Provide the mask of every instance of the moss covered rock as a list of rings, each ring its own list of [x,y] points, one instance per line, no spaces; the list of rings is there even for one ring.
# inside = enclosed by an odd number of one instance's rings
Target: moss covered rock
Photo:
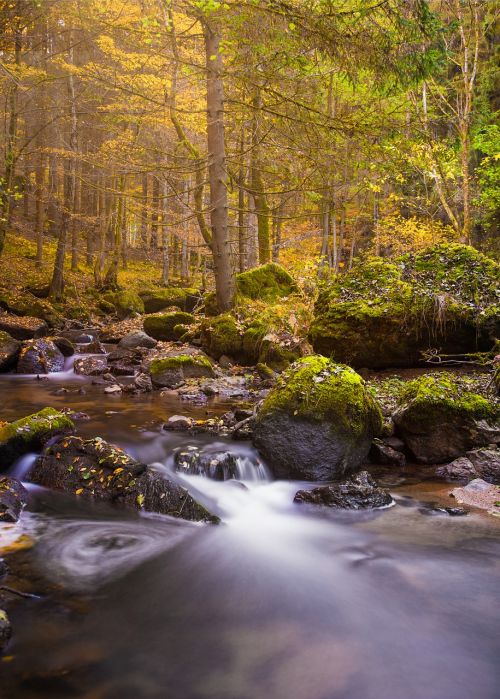
[[[18,458],[26,453],[37,450],[55,435],[66,433],[74,429],[74,424],[68,416],[52,408],[45,408],[39,412],[16,421],[0,426],[0,470],[5,470]]]
[[[236,359],[241,359],[243,355],[243,344],[242,333],[236,320],[231,314],[225,314],[212,318],[206,319],[201,326],[201,336],[202,346],[208,354],[218,360],[223,355]]]
[[[194,323],[195,319],[192,314],[180,311],[175,312],[153,314],[146,316],[143,324],[144,330],[148,335],[156,340],[169,341],[178,339],[178,335],[174,328],[179,325],[187,326]]]
[[[84,440],[78,437],[73,436],[59,440],[48,448],[35,464],[30,476],[32,482],[54,489],[73,493],[80,497],[104,500],[132,509],[149,511],[194,521],[219,522],[217,518],[191,497],[188,491],[146,465],[138,462],[120,449],[99,438]]]
[[[401,393],[398,407],[393,417],[397,432],[413,455],[420,463],[443,463],[463,455],[471,449],[493,443],[500,443],[500,415],[498,407],[486,398],[469,390],[451,374],[443,372],[438,374],[424,376],[408,383]]]
[[[379,434],[382,428],[382,418],[380,409],[360,376],[349,367],[332,362],[322,356],[310,356],[299,360],[284,373],[266,398],[259,412],[254,430],[254,443],[279,478],[297,478],[309,480],[326,480],[337,479],[357,469],[367,456],[372,439]]]
[[[192,312],[200,300],[200,293],[197,289],[191,288],[168,287],[161,289],[147,290],[140,293],[146,313],[156,313],[170,307],[176,307],[183,311]]]
[[[272,302],[288,296],[293,293],[297,292],[298,288],[292,276],[282,267],[275,263],[269,263],[253,269],[236,275],[236,283],[237,293],[251,299]]]
[[[211,362],[206,356],[194,354],[180,354],[173,356],[156,358],[151,363],[149,367],[149,371],[153,385],[159,387],[173,388],[181,384],[186,380],[192,378],[214,377],[214,371]]]
[[[15,363],[21,347],[21,343],[13,338],[6,332],[0,330],[0,372],[9,369]]]
[[[107,293],[104,297],[104,301],[113,304],[117,315],[121,320],[138,314],[142,314],[145,312],[144,303],[138,294],[129,290],[122,290],[117,292]]]
[[[458,354],[490,349],[496,336],[500,335],[500,316],[498,311],[500,280],[500,265],[470,247],[457,244],[441,244],[415,255],[406,255],[391,262],[378,258],[370,258],[361,262],[348,274],[336,277],[319,295],[309,336],[315,351],[356,367],[380,368],[416,365],[421,359],[423,352],[436,349],[445,354]]]

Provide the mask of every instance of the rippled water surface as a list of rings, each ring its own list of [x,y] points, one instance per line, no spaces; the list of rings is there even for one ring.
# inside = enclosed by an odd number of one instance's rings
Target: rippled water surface
[[[182,482],[224,520],[220,526],[206,526],[153,516],[141,517],[97,504],[77,502],[70,496],[33,488],[33,506],[23,521],[37,542],[23,557],[34,587],[45,591],[40,599],[14,604],[10,614],[16,632],[6,661],[0,663],[2,698],[30,699],[35,697],[97,699],[444,699],[497,699],[500,695],[500,545],[498,521],[475,514],[460,518],[423,515],[418,501],[440,495],[440,484],[395,489],[396,506],[374,514],[313,513],[291,503],[300,484],[267,480],[265,463],[251,481],[219,483],[191,475]],[[12,419],[46,406],[68,406],[87,412],[91,419],[78,424],[80,434],[103,436],[171,476],[174,449],[191,445],[217,450],[229,448],[240,455],[241,476],[256,474],[249,466],[257,457],[249,445],[211,437],[161,432],[160,425],[170,414],[190,412],[187,405],[155,394],[147,397],[105,396],[89,383],[75,382],[71,393],[55,396],[61,382],[1,377],[2,419]],[[224,404],[195,409],[200,416],[225,409]],[[29,456],[15,468],[29,468]],[[83,383],[87,394],[77,393]]]

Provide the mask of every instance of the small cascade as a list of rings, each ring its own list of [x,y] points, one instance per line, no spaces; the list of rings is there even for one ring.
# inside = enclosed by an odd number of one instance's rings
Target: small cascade
[[[9,470],[9,475],[17,479],[22,481],[29,472],[35,461],[38,457],[38,453],[28,453],[16,460]]]

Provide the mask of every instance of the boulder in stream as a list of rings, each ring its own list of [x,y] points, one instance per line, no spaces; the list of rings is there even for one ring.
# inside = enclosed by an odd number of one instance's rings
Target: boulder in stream
[[[52,340],[43,338],[24,341],[19,354],[17,365],[17,373],[24,374],[46,374],[54,372],[61,372],[64,368],[64,356],[57,346]]]
[[[85,357],[81,357],[75,360],[74,365],[74,371],[75,373],[87,376],[96,376],[104,374],[108,369],[107,357],[97,356],[87,356]]]
[[[452,480],[460,480],[469,481],[476,478],[481,478],[493,484],[500,484],[500,449],[490,447],[468,451],[465,457],[460,457],[452,462],[437,469],[436,474],[440,477]]]
[[[28,499],[28,493],[19,480],[4,476],[0,478],[0,522],[16,522],[19,518],[23,509],[27,503]]]
[[[0,329],[0,372],[8,369],[14,365],[18,356],[21,346],[20,342],[4,331]]]
[[[367,471],[362,471],[341,482],[323,486],[309,490],[299,490],[294,497],[294,502],[301,504],[312,504],[351,510],[368,509],[386,507],[392,504],[393,500],[389,492],[379,487]]]
[[[142,347],[150,349],[156,347],[157,341],[146,333],[142,331],[137,331],[129,333],[120,339],[118,346],[125,349],[135,349],[139,347]]]
[[[149,366],[149,371],[151,376],[152,382],[155,387],[169,388],[174,388],[182,384],[186,379],[193,378],[210,378],[214,376],[214,370],[210,361],[206,356],[193,354],[179,354],[174,356],[162,357],[154,359]]]
[[[294,478],[308,480],[325,480],[340,479],[345,475],[358,469],[368,454],[372,440],[382,430],[382,418],[380,408],[360,376],[350,367],[337,364],[322,356],[309,356],[299,360],[282,375],[261,406],[254,426],[253,439],[255,445],[278,478]]]
[[[203,452],[194,446],[176,453],[175,462],[176,470],[187,475],[202,475],[217,481],[223,481],[238,478],[238,465],[237,456],[229,452]]]
[[[28,478],[33,482],[57,490],[73,493],[79,496],[107,501],[129,508],[148,511],[194,521],[218,522],[218,518],[213,515],[190,495],[187,490],[155,471],[145,464],[138,462],[119,448],[108,443],[101,438],[85,439],[74,436],[59,439],[47,449],[37,460]]]
[[[74,429],[74,423],[67,415],[52,408],[45,408],[39,412],[16,421],[0,426],[0,471],[6,469],[17,459],[24,454],[40,449],[48,440],[57,435],[68,433]]]
[[[433,375],[427,375],[409,382],[402,392],[398,407],[393,417],[397,432],[407,447],[419,463],[443,463],[461,456],[472,449],[500,442],[499,408],[486,398],[464,388],[454,376],[446,372],[441,372]]]

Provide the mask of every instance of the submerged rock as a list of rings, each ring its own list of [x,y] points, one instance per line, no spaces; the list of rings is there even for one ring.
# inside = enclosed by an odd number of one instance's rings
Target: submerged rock
[[[397,432],[419,463],[442,463],[463,455],[471,449],[493,443],[500,443],[500,429],[498,409],[484,397],[463,389],[453,375],[443,372],[438,374],[425,376],[408,383],[402,393],[399,406],[393,416]]]
[[[309,356],[298,361],[284,373],[262,404],[255,423],[253,435],[254,443],[278,478],[295,478],[309,480],[328,480],[337,479],[357,469],[368,454],[373,438],[379,434],[382,427],[382,416],[378,405],[367,388],[362,378],[352,368],[336,364],[323,357]]]
[[[178,415],[174,415],[169,417],[165,424],[163,425],[163,429],[167,430],[180,431],[185,431],[190,429],[193,425],[193,420],[187,416]]]
[[[0,330],[0,371],[4,371],[12,367],[15,363],[19,353],[21,345],[19,341],[15,339],[5,331]]]
[[[482,479],[476,478],[464,487],[456,488],[450,494],[456,499],[459,504],[463,504],[485,510],[496,516],[500,516],[500,487],[489,483]]]
[[[191,497],[188,491],[153,470],[148,466],[137,461],[118,448],[99,438],[84,440],[80,437],[72,436],[58,440],[48,448],[42,456],[38,458],[28,478],[33,482],[54,489],[73,493],[79,496],[104,500],[130,508],[168,515],[194,521],[215,522],[219,520]]]
[[[342,482],[323,486],[309,490],[299,490],[294,497],[294,502],[302,504],[311,504],[352,510],[367,509],[386,507],[392,504],[393,500],[389,492],[379,487],[367,471],[362,471]]]
[[[46,408],[41,411],[11,423],[6,424],[0,427],[0,470],[5,470],[18,458],[26,453],[40,449],[48,440],[57,435],[68,433],[74,429],[74,423],[67,415],[52,408]]]
[[[13,338],[17,340],[24,340],[42,337],[48,334],[48,325],[43,319],[26,316],[22,317],[9,315],[0,315],[0,330],[8,333]]]
[[[7,477],[0,477],[0,522],[16,522],[19,518],[28,500],[28,492],[18,480]]]
[[[17,363],[17,373],[26,374],[45,374],[53,372],[61,372],[64,368],[64,356],[52,340],[41,338],[26,341],[22,344]]]

